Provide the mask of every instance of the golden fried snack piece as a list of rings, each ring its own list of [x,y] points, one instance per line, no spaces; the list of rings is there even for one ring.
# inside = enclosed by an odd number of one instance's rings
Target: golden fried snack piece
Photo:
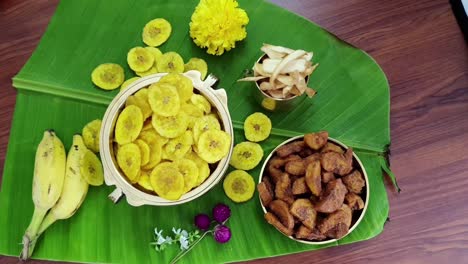
[[[293,229],[289,229],[284,226],[278,219],[275,215],[269,212],[267,212],[264,216],[267,222],[272,225],[277,229],[284,234],[288,236],[291,236],[293,232]]]
[[[320,161],[321,156],[320,153],[315,153],[311,155],[310,155],[305,158],[304,157],[304,162],[306,166],[306,168],[308,164],[314,161]]]
[[[291,182],[290,177],[287,173],[283,173],[276,184],[275,189],[275,197],[284,201],[288,204],[291,205],[294,201],[294,199],[291,188]]]
[[[298,155],[303,158],[307,157],[315,153],[315,151],[309,148],[305,148],[299,152]]]
[[[317,213],[313,207],[312,203],[307,199],[297,199],[292,205],[290,209],[291,214],[297,218],[301,221],[303,225],[311,229],[313,229],[314,228],[316,223]]]
[[[347,205],[343,204],[340,209],[333,213],[327,216],[318,226],[320,233],[325,235],[330,238],[334,238],[339,239],[347,234],[351,225],[352,217],[352,211]]]
[[[353,210],[360,210],[364,208],[364,202],[360,196],[354,193],[347,193],[345,197],[345,203]]]
[[[311,133],[304,135],[304,141],[311,149],[318,150],[324,146],[327,143],[328,139],[328,132],[326,131],[322,131],[315,133]]]
[[[352,163],[353,159],[352,155],[353,153],[352,148],[349,148],[346,152],[345,154],[342,154],[334,152],[327,152],[322,154],[321,157],[321,164],[324,169],[329,172],[332,172],[339,175],[343,176],[351,172],[352,168]]]
[[[343,204],[345,196],[348,192],[346,186],[343,184],[341,179],[335,179],[337,180],[330,181],[327,185],[325,191],[321,197],[320,201],[316,204],[315,208],[318,212],[327,213],[331,213],[339,209]]]
[[[320,241],[326,239],[326,236],[322,234],[317,230],[319,229],[310,229],[303,225],[301,225],[295,233],[295,237],[299,239],[311,240],[315,240]]]
[[[323,183],[327,183],[331,181],[336,179],[333,173],[331,172],[323,172],[322,175],[322,181]]]
[[[292,187],[292,191],[293,195],[298,195],[305,194],[310,192],[310,190],[307,185],[305,181],[305,177],[303,177],[296,179],[293,183]]]
[[[293,215],[290,213],[289,209],[289,205],[283,201],[276,199],[278,200],[274,200],[269,204],[269,208],[272,213],[276,216],[277,216],[280,221],[285,227],[289,229],[293,229],[295,224]]]
[[[278,148],[276,152],[279,157],[283,158],[295,153],[297,153],[303,150],[306,146],[306,145],[304,141],[294,141],[296,142],[289,143]]]
[[[322,191],[321,180],[321,166],[319,161],[314,161],[308,165],[306,170],[305,179],[307,185],[311,191],[313,195],[317,196],[321,196],[320,195]]]
[[[300,160],[294,160],[287,162],[285,165],[285,172],[286,172],[292,175],[298,175],[296,176],[302,175],[306,174],[305,173],[306,168],[305,167],[304,161]]]
[[[284,164],[284,160],[281,159],[277,157],[273,157],[269,162],[267,168],[268,173],[272,181],[276,184],[283,173],[283,171],[279,168],[282,167]]]
[[[276,185],[276,183],[283,173],[282,169],[287,162],[297,160],[301,160],[301,157],[297,155],[291,155],[289,156],[284,158],[274,157],[269,161],[267,168],[267,170],[274,184],[275,183]]]
[[[350,192],[357,193],[355,194],[360,194],[362,190],[365,185],[365,181],[363,178],[361,173],[357,170],[356,170],[351,173],[352,174],[347,175],[342,178],[344,183]]]
[[[344,152],[343,148],[333,143],[329,142],[327,143],[326,143],[324,147],[321,149],[321,153],[332,152],[336,152],[342,154],[344,154]]]
[[[257,185],[257,189],[259,193],[260,198],[264,206],[268,206],[269,204],[273,199],[273,195],[274,195],[271,189],[271,185],[269,186],[268,187],[269,182],[263,181]]]

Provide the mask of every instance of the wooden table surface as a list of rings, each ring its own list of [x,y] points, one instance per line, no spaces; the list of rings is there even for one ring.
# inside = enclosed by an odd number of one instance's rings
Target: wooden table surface
[[[348,42],[370,53],[382,67],[388,78],[391,88],[391,168],[396,175],[402,191],[399,195],[389,187],[390,219],[381,235],[369,241],[311,252],[254,261],[252,263],[378,263],[468,263],[468,49],[447,0],[388,0],[272,0],[277,3],[317,23]],[[33,0],[0,0],[0,106],[0,175],[3,175],[3,166],[15,101],[16,92],[11,85],[11,79],[22,67],[36,47],[59,1]],[[16,258],[0,257],[0,264],[20,262]],[[31,261],[28,263],[53,263],[45,261]]]

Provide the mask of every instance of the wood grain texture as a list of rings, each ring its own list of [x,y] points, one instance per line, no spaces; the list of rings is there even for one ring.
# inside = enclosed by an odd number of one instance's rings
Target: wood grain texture
[[[399,194],[389,191],[390,207],[390,219],[383,233],[376,238],[365,242],[305,253],[253,261],[253,263],[421,263],[468,263],[468,197],[466,193],[468,186],[468,156],[466,152],[468,145],[468,49],[447,0],[395,1],[356,0],[274,0],[272,1],[315,22],[350,43],[370,53],[382,67],[388,77],[391,89],[391,166],[403,191]],[[58,1],[32,0],[22,1],[2,0],[0,6],[0,80],[4,84],[0,91],[0,175],[2,175],[9,130],[15,103],[15,91],[11,86],[11,80],[32,53],[45,29]],[[20,262],[15,258],[0,257],[0,264]],[[53,263],[45,261],[31,261],[30,263]]]

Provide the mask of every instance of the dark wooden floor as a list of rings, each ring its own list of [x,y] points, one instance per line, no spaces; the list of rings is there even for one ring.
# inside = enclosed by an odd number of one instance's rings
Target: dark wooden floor
[[[391,85],[391,165],[403,190],[401,194],[389,193],[391,219],[381,236],[366,242],[306,253],[255,261],[255,263],[373,263],[468,263],[468,69],[468,48],[457,25],[447,0],[421,0],[417,1],[401,0],[386,1],[382,0],[272,0],[277,3],[319,24],[345,40],[370,53],[384,69]],[[15,91],[11,85],[11,80],[32,53],[45,29],[58,1],[32,0],[1,0],[0,5],[0,105],[0,168],[3,164],[15,101]],[[0,264],[18,262],[16,258],[0,257]],[[29,263],[48,263],[40,261]]]

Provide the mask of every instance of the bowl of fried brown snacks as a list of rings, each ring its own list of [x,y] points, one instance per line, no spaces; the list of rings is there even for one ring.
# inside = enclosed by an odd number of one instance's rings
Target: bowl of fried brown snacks
[[[308,244],[323,244],[333,242],[346,236],[356,228],[364,216],[369,200],[369,186],[367,174],[363,165],[353,150],[337,140],[328,137],[328,132],[322,131],[295,137],[285,141],[273,150],[265,161],[260,173],[259,183],[257,187],[265,219],[270,224],[283,234],[296,241]]]

